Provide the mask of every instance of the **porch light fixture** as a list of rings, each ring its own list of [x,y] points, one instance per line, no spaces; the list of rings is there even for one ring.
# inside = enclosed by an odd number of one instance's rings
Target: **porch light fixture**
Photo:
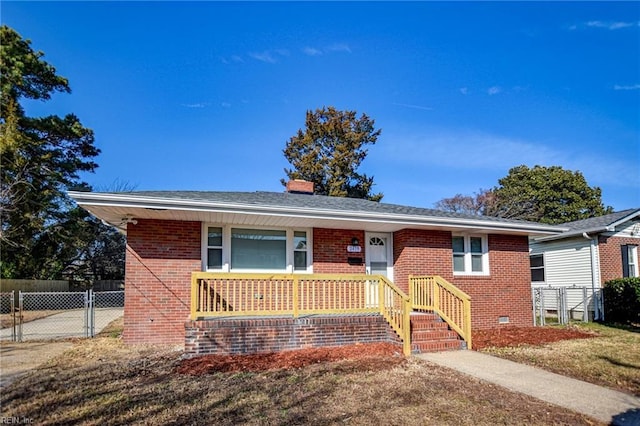
[[[355,237],[354,236],[351,240],[351,245],[354,246],[358,246],[359,244],[359,239]]]
[[[126,224],[130,224],[137,225],[138,221],[132,217],[130,216],[126,216],[122,218],[120,224],[118,225],[122,226]]]

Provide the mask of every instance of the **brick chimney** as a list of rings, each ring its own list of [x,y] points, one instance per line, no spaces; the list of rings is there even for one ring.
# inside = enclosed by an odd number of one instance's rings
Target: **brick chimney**
[[[314,194],[314,183],[306,180],[293,179],[287,182],[286,187],[286,192],[290,193],[305,194]]]

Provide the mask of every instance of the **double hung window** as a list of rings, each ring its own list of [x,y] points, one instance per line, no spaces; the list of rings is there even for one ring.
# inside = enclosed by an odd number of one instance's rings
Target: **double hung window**
[[[466,275],[489,275],[488,252],[487,236],[477,235],[454,235],[452,240],[453,258],[453,264],[454,274]]]
[[[223,264],[222,261],[223,244],[222,237],[222,227],[207,227],[207,269],[212,269],[217,270],[222,269]]]
[[[294,231],[293,245],[294,247],[294,262],[293,269],[296,271],[306,271],[308,266],[308,254],[307,231]]]
[[[621,245],[622,251],[622,255],[623,277],[635,277],[639,276],[638,265],[638,247],[635,245]]]
[[[531,281],[535,283],[545,282],[544,256],[541,254],[530,255],[530,261]]]

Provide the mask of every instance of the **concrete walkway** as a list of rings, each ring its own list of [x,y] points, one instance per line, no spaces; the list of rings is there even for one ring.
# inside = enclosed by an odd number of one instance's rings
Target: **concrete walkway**
[[[446,352],[421,354],[417,356],[428,361],[504,387],[568,409],[614,425],[640,426],[640,398],[549,372],[536,368],[473,351],[462,350]]]

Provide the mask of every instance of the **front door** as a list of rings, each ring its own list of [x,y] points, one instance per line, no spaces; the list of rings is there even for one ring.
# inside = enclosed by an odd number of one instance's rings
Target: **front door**
[[[391,235],[384,233],[365,233],[366,245],[365,259],[366,267],[366,274],[381,275],[392,281],[393,276],[392,269]],[[374,307],[378,306],[379,292],[379,287],[380,283],[377,281],[368,281],[366,289],[366,295],[367,307]]]
[[[392,281],[393,279],[391,241],[391,234],[383,233],[366,233],[366,239],[367,243],[365,256],[366,260],[366,272],[369,274],[382,275]]]

